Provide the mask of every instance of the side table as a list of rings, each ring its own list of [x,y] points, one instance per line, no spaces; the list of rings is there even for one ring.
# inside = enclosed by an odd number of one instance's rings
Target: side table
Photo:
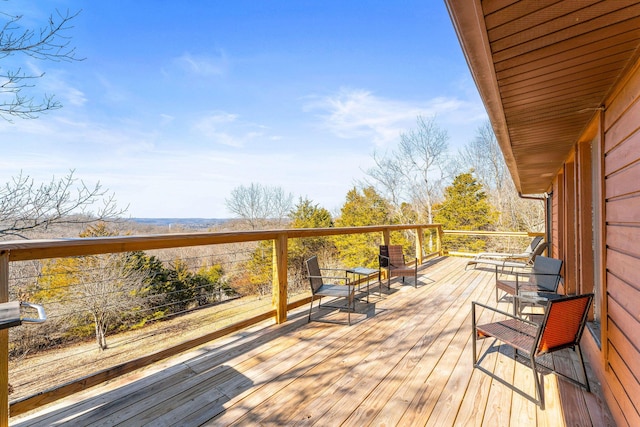
[[[353,268],[346,269],[346,272],[354,275],[358,276],[358,282],[360,282],[362,276],[366,276],[367,280],[367,295],[366,302],[369,303],[369,291],[371,274],[378,273],[378,270],[364,267],[355,267]],[[381,285],[378,279],[379,287],[379,293],[381,297]],[[358,290],[360,290],[361,283],[358,283]]]

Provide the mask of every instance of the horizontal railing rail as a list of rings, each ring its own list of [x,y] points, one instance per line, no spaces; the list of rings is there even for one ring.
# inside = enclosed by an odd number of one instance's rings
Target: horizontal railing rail
[[[494,252],[519,253],[527,246],[529,239],[538,236],[544,237],[546,233],[540,232],[493,231],[471,230],[448,230],[444,229],[442,233],[443,238],[458,238],[473,237],[482,238],[484,244],[489,246],[482,250],[460,250],[452,249],[446,240],[442,243],[444,252],[449,255],[467,257],[473,257],[479,252],[489,251]]]
[[[287,321],[287,312],[310,302],[311,296],[291,302],[288,301],[288,280],[287,276],[288,244],[290,239],[371,233],[382,233],[382,242],[389,245],[391,232],[409,230],[414,231],[417,262],[421,264],[425,258],[442,254],[442,227],[438,224],[413,224],[307,229],[291,229],[229,232],[184,233],[152,235],[13,241],[0,242],[0,302],[8,302],[10,293],[10,265],[15,262],[116,253],[263,241],[272,241],[273,255],[272,261],[273,275],[271,308],[249,318],[180,344],[70,382],[54,389],[44,390],[34,395],[9,403],[8,387],[0,387],[0,425],[7,425],[9,416],[20,414],[123,374],[259,322],[271,318],[278,324]],[[6,386],[9,382],[9,329],[0,330],[0,377]],[[425,251],[424,236],[426,230],[436,237],[433,251]]]

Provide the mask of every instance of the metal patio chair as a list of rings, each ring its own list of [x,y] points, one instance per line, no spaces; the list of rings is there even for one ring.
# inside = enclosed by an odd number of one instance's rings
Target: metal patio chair
[[[580,344],[580,340],[587,320],[587,315],[593,299],[593,293],[575,296],[569,296],[549,301],[546,310],[542,323],[538,324],[518,317],[477,302],[472,302],[473,358],[473,366],[516,392],[535,403],[544,409],[544,389],[542,385],[542,376],[545,371],[552,372],[585,389],[589,392],[590,388]],[[499,341],[504,345],[513,349],[515,359],[523,358],[534,372],[536,396],[532,396],[519,389],[509,382],[480,365],[489,352],[495,352],[494,344]],[[582,372],[585,382],[581,382],[557,371],[553,367],[542,363],[540,359],[544,356],[565,348],[570,348],[577,352],[582,368]],[[476,306],[499,313],[507,319],[482,325],[477,325]],[[479,358],[477,354],[477,340],[494,337],[494,342]]]
[[[526,257],[518,258],[510,258],[506,257],[500,258],[482,258],[469,260],[465,267],[465,271],[470,265],[476,266],[480,264],[491,265],[504,269],[507,268],[524,268],[532,266],[538,256],[541,256],[548,247],[548,243],[542,241],[538,243],[534,250]]]
[[[391,277],[396,276],[396,277],[401,276],[403,281],[405,277],[414,277],[414,287],[417,287],[417,271],[418,265],[417,258],[405,256],[401,245],[380,245],[379,264],[379,273],[383,270],[387,270],[388,288],[390,288],[391,281]]]
[[[534,252],[540,256],[546,247],[546,245],[542,236],[536,236],[531,241],[527,248],[523,252],[519,253],[491,252],[485,252],[476,254],[466,265],[465,269],[473,264],[474,267],[478,264],[487,264],[496,265],[500,262],[518,262],[522,263],[533,262],[533,258],[535,257]],[[538,247],[544,244],[544,247],[540,248]]]
[[[496,302],[500,302],[499,293],[501,291],[509,295],[516,296],[521,292],[537,292],[556,293],[561,280],[561,272],[563,261],[545,256],[537,256],[530,270],[505,273],[496,265],[496,280],[495,284],[496,296]],[[514,314],[518,313],[518,300],[514,297]]]
[[[311,321],[313,302],[316,296],[319,297],[318,308],[323,307],[321,300],[323,296],[339,298],[345,298],[347,302],[345,306],[329,305],[325,303],[324,307],[339,308],[345,308],[348,314],[348,324],[351,325],[350,314],[355,311],[355,284],[351,283],[347,275],[333,276],[323,275],[322,271],[337,271],[334,269],[320,269],[317,257],[314,256],[306,261],[306,265],[312,293],[308,321]],[[326,279],[336,283],[324,283]]]

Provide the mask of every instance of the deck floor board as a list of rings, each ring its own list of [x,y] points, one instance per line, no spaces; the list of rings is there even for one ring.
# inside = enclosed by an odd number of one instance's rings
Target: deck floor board
[[[472,426],[517,426],[608,425],[611,418],[601,396],[587,392],[550,374],[544,376],[546,410],[540,410],[536,405],[472,367],[471,300],[495,306],[493,273],[488,268],[465,271],[466,259],[449,257],[432,260],[421,268],[418,287],[414,289],[412,279],[404,283],[394,279],[391,291],[383,287],[382,297],[371,295],[370,305],[360,304],[363,313],[352,316],[353,325],[321,322],[317,320],[347,321],[345,313],[319,313],[314,309],[314,321],[307,323],[305,306],[289,314],[289,321],[281,325],[263,324],[213,342],[158,365],[153,374],[144,376],[134,373],[129,376],[63,400],[49,408],[11,420],[13,426],[70,425],[77,426],[160,425],[341,425],[348,426],[387,425]],[[533,393],[533,374],[529,368],[515,361],[502,351],[494,351],[482,364],[528,393]],[[555,361],[565,369],[575,371],[577,358],[566,349]],[[489,310],[478,310],[481,321],[492,321],[497,315]],[[478,342],[479,351],[490,347],[490,339]],[[508,311],[507,302],[498,306]]]

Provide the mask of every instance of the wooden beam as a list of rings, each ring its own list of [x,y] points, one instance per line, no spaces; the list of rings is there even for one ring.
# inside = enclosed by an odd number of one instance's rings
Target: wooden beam
[[[418,227],[435,228],[438,224],[406,224],[398,225],[296,229],[206,233],[182,233],[150,235],[85,238],[36,240],[23,241],[25,240],[9,241],[0,243],[0,251],[7,251],[9,255],[9,261],[19,261],[113,253],[159,249],[257,241],[277,239],[280,234],[286,234],[288,238],[322,237],[326,236],[382,232],[388,237],[390,231],[412,230]]]
[[[273,242],[273,306],[276,311],[276,323],[280,324],[285,322],[287,318],[287,298],[288,282],[287,277],[288,241],[287,234],[280,234]]]
[[[419,226],[416,230],[415,249],[417,261],[418,265],[421,265],[423,261],[423,229]]]
[[[383,235],[383,239],[384,245],[390,245],[390,231],[387,229],[383,230],[382,229]]]

